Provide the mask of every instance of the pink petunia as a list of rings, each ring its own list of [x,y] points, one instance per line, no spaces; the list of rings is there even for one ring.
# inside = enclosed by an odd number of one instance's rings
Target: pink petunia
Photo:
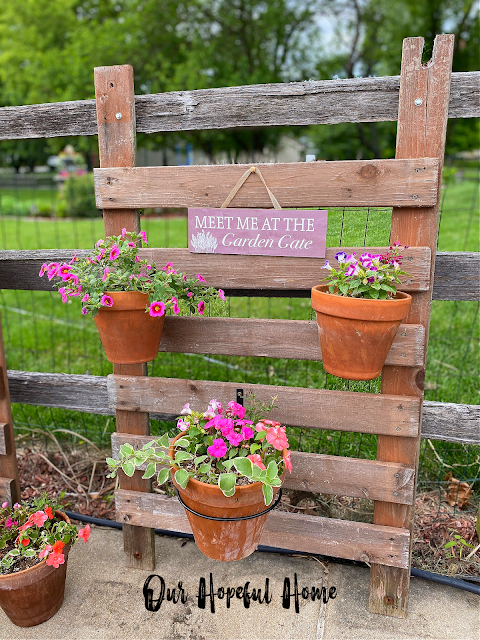
[[[112,307],[114,303],[112,297],[109,296],[105,294],[106,295],[103,295],[100,301],[101,305],[104,306],[108,307]]]
[[[90,313],[90,310],[86,307],[82,307],[81,311],[82,315],[86,315]]]
[[[126,236],[127,232],[126,228],[122,228],[121,238],[124,239]]]
[[[160,301],[155,301],[151,303],[149,310],[149,315],[153,317],[159,317],[164,315],[165,314],[165,310],[166,308],[164,303]]]
[[[223,301],[225,301],[225,294],[223,290],[221,289],[219,289],[218,292],[218,297]]]
[[[194,293],[192,292],[187,292],[187,297],[191,298],[192,297],[194,296]]]
[[[129,242],[128,245],[129,248],[135,248],[136,246],[134,242]]]
[[[50,263],[47,267],[47,275],[49,280],[50,280],[57,275],[59,266],[60,266],[59,263],[53,262],[54,263]]]
[[[286,427],[271,427],[267,429],[267,433],[266,438],[268,443],[272,445],[275,449],[280,450],[286,449],[289,446],[285,431],[286,431]]]
[[[173,268],[173,264],[170,262],[168,262],[162,269],[162,271],[165,271],[170,272]]]
[[[46,560],[46,564],[53,567],[58,568],[60,564],[64,564],[65,560],[64,554],[52,551],[48,556]]]
[[[197,277],[200,282],[202,282],[206,283],[206,281],[200,274],[196,274]]]
[[[139,263],[140,261],[140,259],[138,255],[136,255],[134,261],[135,263]]]
[[[120,252],[118,246],[115,244],[114,244],[111,249],[109,256],[109,258],[111,261],[117,259],[120,254]]]
[[[82,302],[88,302],[89,300],[89,294],[85,294],[81,301]]]
[[[105,269],[104,267],[104,272],[102,277],[102,281],[105,282],[108,277],[109,273],[109,270],[107,266]]]
[[[89,524],[87,524],[84,528],[79,530],[78,535],[79,538],[83,538],[83,539],[85,543],[87,542],[91,532],[91,528]]]
[[[178,300],[174,297],[172,297],[171,300],[172,306],[172,310],[175,315],[177,315],[180,313],[180,309],[178,305]]]
[[[39,527],[43,526],[43,525],[48,518],[47,514],[44,511],[40,510],[33,514],[33,521],[35,525]]]
[[[204,301],[200,301],[198,304],[198,313],[202,315],[204,314],[205,307],[205,303]]]
[[[207,448],[207,452],[210,456],[218,458],[222,457],[226,454],[227,450],[227,446],[225,442],[220,438],[213,440],[213,444]]]
[[[140,235],[142,239],[145,244],[148,244],[148,240],[145,231],[141,231],[140,234]]]
[[[70,271],[71,267],[69,265],[65,263],[58,267],[57,274],[58,276],[62,277],[63,280],[66,280],[70,275]]]
[[[61,295],[62,299],[62,303],[66,303],[68,300],[68,298],[65,287],[60,287],[59,290],[58,290]]]
[[[5,526],[8,530],[9,529],[13,526],[15,526],[19,523],[15,521],[12,521],[14,520],[10,517],[6,519]]]
[[[251,460],[253,464],[257,466],[262,470],[266,469],[265,465],[263,464],[261,456],[258,454],[251,454],[247,456],[247,459]]]
[[[43,263],[40,270],[39,275],[41,277],[46,273],[48,269],[48,265],[45,263]]]

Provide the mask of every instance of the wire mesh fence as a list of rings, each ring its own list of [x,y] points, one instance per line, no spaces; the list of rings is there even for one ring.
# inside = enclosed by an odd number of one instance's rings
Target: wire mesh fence
[[[0,291],[0,304],[8,368],[16,370],[97,375],[104,376],[112,372],[112,366],[106,359],[91,318],[82,316],[76,307],[62,303],[59,294],[40,291],[4,291]],[[427,400],[471,404],[479,403],[478,372],[479,302],[433,301],[425,394]],[[375,393],[380,391],[380,379],[364,383],[343,380],[327,374],[320,363],[282,359],[190,354],[161,353],[149,366],[149,375],[171,377],[362,391]],[[41,203],[56,198],[56,187],[32,175],[28,183],[18,181],[12,186],[0,181],[0,248],[4,250],[19,249],[89,249],[103,234],[102,218],[79,219],[45,218],[37,216]],[[450,171],[443,187],[439,247],[443,251],[461,250],[478,251],[478,170],[468,168],[456,174]],[[438,513],[452,477],[475,488],[480,481],[480,447],[433,441],[423,441],[421,446],[419,492],[438,492]],[[16,430],[66,429],[107,448],[110,436],[115,427],[114,417],[27,405],[13,405]],[[327,246],[386,246],[389,241],[391,210],[379,208],[329,210]],[[292,428],[291,437],[295,448],[303,451],[372,459],[376,457],[376,437],[372,435]],[[212,315],[220,314],[232,317],[311,320],[314,316],[308,299],[231,297],[223,309],[209,309]],[[187,220],[182,212],[143,216],[142,225],[150,240],[150,247],[187,247]],[[476,508],[472,499],[462,505],[454,499],[454,508],[472,512]],[[360,512],[367,508],[362,501],[350,500],[348,509]],[[174,426],[153,421],[152,433],[159,433]]]

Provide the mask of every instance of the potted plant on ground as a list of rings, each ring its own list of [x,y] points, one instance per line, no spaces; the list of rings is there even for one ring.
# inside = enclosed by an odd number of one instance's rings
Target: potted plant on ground
[[[135,451],[130,444],[120,446],[120,460],[107,459],[113,478],[120,468],[130,477],[137,466],[145,467],[144,478],[151,478],[157,473],[158,484],[163,484],[170,474],[184,506],[198,547],[208,557],[219,560],[230,561],[242,559],[255,551],[270,509],[275,506],[279,497],[278,492],[286,469],[292,470],[285,427],[262,416],[274,407],[274,399],[271,403],[261,403],[252,398],[249,408],[231,401],[225,409],[217,400],[211,400],[206,411],[202,413],[192,411],[187,403],[177,421],[180,432],[170,444],[167,434],[145,445],[141,450]]]
[[[93,252],[80,259],[75,255],[69,263],[43,263],[39,276],[47,275],[49,280],[56,278],[55,282],[64,303],[73,298],[80,298],[82,305],[81,314],[93,314],[108,361],[123,364],[147,362],[155,358],[158,352],[166,311],[171,310],[176,316],[182,306],[185,312],[203,314],[206,301],[216,298],[225,299],[223,291],[204,287],[205,280],[200,274],[190,277],[176,271],[170,261],[161,269],[138,256],[140,240],[148,244],[145,232],[135,233],[123,230],[121,236],[112,236],[98,241]]]
[[[401,270],[402,257],[400,252],[408,247],[395,243],[385,255],[365,253],[357,259],[355,254],[348,255],[344,252],[338,252],[335,256],[339,268],[332,267],[327,260],[324,267],[331,272],[325,279],[329,284],[313,286],[311,304],[316,313],[324,368],[327,372],[340,377],[353,380],[370,380],[376,378],[380,373],[401,321],[408,315],[412,296],[397,290],[396,285],[401,283],[399,276],[408,274]]]
[[[61,505],[44,494],[31,502],[15,503],[11,509],[7,502],[3,503],[0,513],[0,606],[15,625],[23,627],[30,627],[46,621],[58,611],[63,601],[68,554],[71,547],[80,536],[86,543],[91,532],[89,525],[79,531],[60,509]]]

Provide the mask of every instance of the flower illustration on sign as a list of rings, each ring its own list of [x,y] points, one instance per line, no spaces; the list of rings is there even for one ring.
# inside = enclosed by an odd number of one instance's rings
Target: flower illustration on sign
[[[218,243],[217,239],[209,232],[200,231],[196,236],[192,234],[191,239],[191,244],[193,247],[195,252],[200,253],[214,253]]]

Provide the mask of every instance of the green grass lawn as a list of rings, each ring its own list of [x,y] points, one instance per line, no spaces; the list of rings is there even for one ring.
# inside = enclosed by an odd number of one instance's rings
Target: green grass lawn
[[[75,303],[63,305],[55,292],[0,291],[0,303],[8,368],[21,370],[106,375],[113,369],[106,360],[92,319],[81,315]],[[478,403],[478,303],[438,301],[433,302],[426,385],[426,399],[473,404]],[[379,392],[379,380],[366,383],[348,382],[326,374],[321,364],[306,361],[181,354],[161,354],[149,366],[151,375],[197,379],[204,379]],[[90,248],[103,233],[102,219],[47,219],[0,216],[0,249]],[[471,180],[449,183],[443,195],[439,251],[478,251],[478,184]],[[327,246],[383,246],[388,244],[391,214],[389,209],[334,209],[329,211]],[[23,405],[14,407],[15,424],[46,427],[62,425],[99,442],[104,441],[115,426],[112,418]],[[375,457],[376,437],[364,435],[296,429],[293,434],[295,446],[304,450],[363,457]],[[235,317],[310,319],[312,315],[309,300],[278,298],[231,298],[228,302],[228,314]],[[187,222],[185,217],[152,218],[145,215],[141,225],[149,237],[150,246],[183,247],[187,246]],[[444,460],[466,459],[465,468],[456,470],[457,476],[470,473],[467,453],[458,445],[442,445]],[[437,471],[429,448],[423,459],[430,479]],[[165,427],[154,424],[154,431]]]

